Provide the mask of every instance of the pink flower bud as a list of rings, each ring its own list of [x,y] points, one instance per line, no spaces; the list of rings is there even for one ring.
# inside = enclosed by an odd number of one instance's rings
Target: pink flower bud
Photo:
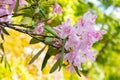
[[[52,14],[53,13],[61,14],[63,12],[62,7],[58,4],[56,3],[53,8]]]

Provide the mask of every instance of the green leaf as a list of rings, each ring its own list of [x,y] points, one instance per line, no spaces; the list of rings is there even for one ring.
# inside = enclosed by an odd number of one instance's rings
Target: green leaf
[[[77,74],[81,77],[79,70],[77,66],[74,66],[74,68]]]
[[[29,64],[32,64],[39,56],[44,50],[46,46],[42,48],[30,61]]]
[[[1,36],[2,40],[4,40],[4,35],[2,33]]]
[[[9,63],[8,62],[7,60],[7,64],[10,72],[11,72],[11,68]]]
[[[0,43],[0,47],[3,52],[4,52],[4,48],[3,43]]]
[[[3,61],[3,55],[0,56],[2,56],[0,62],[1,64]]]
[[[51,46],[50,46],[48,50],[47,54],[51,55],[49,56],[55,55],[59,53],[59,50]]]
[[[9,35],[9,33],[5,30],[7,29],[2,28],[3,33],[6,33],[4,34]]]
[[[66,40],[65,38],[63,41],[62,51],[61,52],[60,62],[59,66],[60,64],[59,68],[59,72],[60,71],[62,66],[64,55],[64,48]]]
[[[51,43],[53,40],[53,38],[47,37],[45,39],[45,43]]]
[[[46,65],[48,60],[51,56],[48,54],[46,54],[42,64],[42,66],[41,70],[43,70]]]
[[[50,73],[54,72],[58,67],[60,62],[60,58],[53,66],[50,71]]]
[[[5,57],[4,64],[5,69],[7,66],[7,61]]]
[[[14,10],[15,14],[17,12],[19,5],[19,0],[16,0],[16,4]]]
[[[5,57],[4,64],[5,68],[7,68],[8,67],[10,72],[11,72],[11,68],[9,63],[8,62],[6,58]]]
[[[57,33],[55,31],[52,27],[48,26],[44,26],[44,29],[48,31],[50,33],[57,37],[58,37]]]
[[[43,17],[46,17],[45,13],[40,7],[40,11],[39,11]]]
[[[34,44],[44,41],[44,38],[43,37],[39,37],[40,40],[33,38],[30,40],[29,44]]]

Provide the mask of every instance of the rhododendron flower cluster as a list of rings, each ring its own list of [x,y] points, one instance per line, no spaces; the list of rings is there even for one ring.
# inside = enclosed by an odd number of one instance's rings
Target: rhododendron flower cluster
[[[97,16],[89,12],[89,11],[84,14],[83,17],[80,18],[78,22],[77,22],[73,25],[71,25],[71,20],[69,19],[68,18],[66,22],[63,22],[59,25],[53,28],[49,26],[45,26],[44,22],[45,24],[47,20],[46,15],[42,9],[43,8],[38,8],[40,7],[38,3],[34,2],[37,3],[34,5],[36,6],[32,5],[28,7],[22,8],[24,9],[19,9],[18,6],[23,6],[27,4],[26,3],[24,0],[0,0],[0,33],[3,37],[4,36],[3,33],[5,33],[8,35],[9,35],[5,28],[6,27],[13,29],[20,32],[25,33],[36,39],[38,41],[34,41],[34,39],[31,39],[30,44],[38,42],[42,42],[46,44],[44,45],[49,45],[49,48],[47,53],[45,54],[49,54],[43,59],[47,59],[43,61],[42,69],[44,68],[48,59],[49,59],[48,56],[56,55],[56,57],[54,58],[58,60],[57,61],[50,71],[50,73],[55,71],[59,65],[59,69],[60,71],[63,61],[69,62],[67,63],[71,64],[67,67],[72,71],[76,70],[75,68],[77,67],[77,71],[82,69],[81,66],[81,64],[86,63],[87,59],[88,60],[94,61],[96,52],[95,50],[92,50],[92,47],[94,43],[102,38],[102,35],[106,33],[107,32],[103,30],[99,31],[96,31],[94,27]],[[13,14],[13,16],[20,13],[18,13],[18,11],[26,9],[30,9],[28,8],[31,7],[30,10],[32,15],[28,17],[30,17],[33,20],[31,26],[29,26],[22,24],[14,24],[10,23],[10,20]],[[61,14],[63,11],[62,7],[57,3],[55,3],[52,13],[55,14],[53,13]],[[41,52],[43,52],[46,47],[46,46],[42,49],[31,59],[30,64],[36,59],[37,59]],[[38,23],[38,27],[37,25],[33,31],[33,26],[37,24],[35,23]],[[16,26],[21,26],[25,28],[15,27]],[[18,4],[18,2],[16,1],[19,1],[19,5]],[[18,9],[20,10],[16,10],[16,8]],[[24,14],[19,14],[21,15],[23,15]],[[39,17],[37,16],[42,15]],[[33,6],[35,7],[33,9]],[[24,16],[26,16],[25,13]],[[44,18],[41,17],[44,16]],[[32,10],[35,9],[37,10]],[[40,21],[39,23],[37,22]],[[57,55],[55,54],[59,54]],[[13,13],[14,12],[14,15]],[[37,13],[38,12],[40,13]],[[39,20],[40,19],[42,20]],[[42,37],[39,37],[40,36]],[[49,50],[50,49],[52,50]],[[58,64],[59,63],[61,64]]]
[[[80,71],[81,69],[81,64],[86,62],[88,60],[94,61],[95,59],[94,55],[96,54],[96,51],[91,49],[92,45],[97,41],[101,39],[102,35],[106,33],[105,32],[104,30],[98,31],[96,31],[94,27],[95,23],[95,20],[97,16],[92,14],[89,11],[85,13],[84,16],[79,19],[79,21],[72,26],[70,22],[70,19],[67,20],[67,22],[62,22],[62,24],[58,26],[55,27],[55,30],[59,37],[63,39],[67,39],[66,43],[65,44],[65,49],[67,52],[65,53],[64,60],[65,61],[69,62],[70,66],[68,67],[71,67],[71,71],[74,71],[74,65],[76,68],[77,66]],[[60,56],[59,57],[60,59]]]

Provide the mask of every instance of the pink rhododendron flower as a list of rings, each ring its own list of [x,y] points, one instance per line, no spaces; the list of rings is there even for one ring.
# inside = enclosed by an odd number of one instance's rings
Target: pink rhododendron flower
[[[70,25],[70,21],[68,18],[67,22],[64,22],[60,25],[55,27],[55,30],[59,37],[63,39],[67,38],[67,40],[65,44],[65,49],[67,52],[64,57],[64,61],[68,61],[71,66],[68,67],[71,68],[74,72],[73,68],[74,66],[78,67],[79,70],[81,70],[81,64],[86,62],[88,60],[94,61],[95,59],[94,54],[95,56],[96,52],[97,51],[91,50],[92,45],[97,41],[101,39],[103,34],[107,33],[106,32],[105,30],[97,31],[94,29],[95,21],[95,20],[97,16],[92,14],[89,11],[85,13],[79,20],[80,21],[76,23],[72,26]]]
[[[56,3],[53,8],[52,14],[53,13],[61,14],[63,11],[62,7],[57,3]]]
[[[67,22],[64,22],[60,25],[56,27],[55,28],[56,33],[58,34],[60,38],[64,39],[70,34],[72,29],[71,30],[70,20],[68,18]]]
[[[7,15],[9,15],[1,18],[0,19],[1,22],[6,22],[10,21],[11,15],[12,17],[12,12],[15,7],[16,3],[16,0],[1,0],[0,3],[0,16]],[[19,6],[23,6],[27,4],[26,3],[24,0],[19,0]],[[9,7],[6,7],[7,6]]]
[[[94,50],[87,49],[84,54],[84,57],[92,61],[92,62],[95,61],[95,56],[94,55],[98,52]]]
[[[10,18],[9,16],[5,16],[3,15],[8,15],[9,15],[9,13],[7,9],[6,10],[5,6],[1,6],[0,9],[0,15],[1,19],[0,17],[0,22],[7,22],[11,19]],[[4,17],[3,17],[1,16],[4,16]]]
[[[41,23],[41,21],[35,29],[34,28],[34,33],[39,34],[40,34],[44,31],[43,30],[44,23]]]
[[[97,15],[90,14],[92,13],[88,11],[89,12],[86,12],[82,18],[80,18],[81,27],[82,26],[87,26],[94,25],[95,24],[95,20],[97,16]]]
[[[16,1],[18,0],[1,0],[0,3],[1,4],[8,4],[6,5],[12,4],[16,4]],[[19,0],[19,5],[22,6],[28,4],[24,1],[26,0]]]
[[[28,4],[24,1],[26,0],[19,0],[19,5],[22,6],[26,5]]]
[[[52,45],[58,48],[61,47],[62,43],[61,41],[56,39],[57,38],[53,38],[53,42],[55,43]]]
[[[67,40],[65,45],[65,49],[68,50],[72,51],[80,45],[78,45],[80,42],[80,40],[78,36],[76,35],[71,35],[67,38],[69,39]]]
[[[12,4],[16,1],[14,0],[1,0],[0,3],[1,4]]]
[[[9,8],[8,9],[11,14],[14,8],[15,8],[16,2],[18,0],[2,0],[1,2],[0,0],[0,5],[4,5],[2,4],[9,6]],[[23,6],[27,4],[25,1],[26,0],[19,0],[19,6]]]
[[[16,0],[12,0],[12,3],[10,4],[8,3],[9,4],[9,10],[11,13],[14,10],[16,4]],[[19,0],[19,6],[24,6],[24,5],[27,5],[27,3],[25,2],[25,0]],[[8,2],[10,2],[8,1]]]

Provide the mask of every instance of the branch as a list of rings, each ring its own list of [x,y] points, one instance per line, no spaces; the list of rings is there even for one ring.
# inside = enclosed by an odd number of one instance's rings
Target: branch
[[[29,31],[24,29],[20,29],[12,26],[6,23],[4,23],[6,26],[7,27],[15,30],[29,35],[30,36],[36,39],[41,41],[42,40],[38,38],[33,36],[33,35],[32,31]]]
[[[48,36],[48,35],[44,35],[44,34],[37,34],[32,31],[29,30],[26,30],[26,29],[21,29],[16,27],[13,27],[13,26],[21,26],[25,28],[29,28],[33,26],[29,26],[24,24],[11,24],[11,23],[7,23],[7,22],[0,22],[0,24],[2,24],[2,26],[4,26],[15,30],[23,33],[30,34],[35,36],[51,37],[51,38],[55,38],[55,36]],[[4,23],[5,25],[3,25]],[[6,26],[5,26],[6,25]]]
[[[21,26],[27,28],[29,28],[33,26],[29,26],[24,24],[10,24],[8,25],[17,26]]]
[[[6,14],[1,16],[0,17],[1,18],[2,18],[10,15]]]
[[[0,26],[1,25],[5,27],[8,27],[9,28],[17,31],[20,32],[27,34],[32,37],[36,39],[41,41],[47,45],[49,45],[43,41],[45,40],[41,40],[40,38],[34,37],[37,36],[49,37],[56,38],[53,36],[49,36],[45,35],[41,34],[43,35],[39,34],[41,35],[33,33],[33,31],[29,31],[29,30],[22,29],[15,27],[11,26],[13,25],[6,22],[0,22]],[[51,46],[57,48],[56,46],[48,44]],[[26,26],[27,25],[20,24],[22,26]],[[18,26],[20,25],[18,24],[16,24]],[[14,24],[14,25],[15,25],[15,24]]]

